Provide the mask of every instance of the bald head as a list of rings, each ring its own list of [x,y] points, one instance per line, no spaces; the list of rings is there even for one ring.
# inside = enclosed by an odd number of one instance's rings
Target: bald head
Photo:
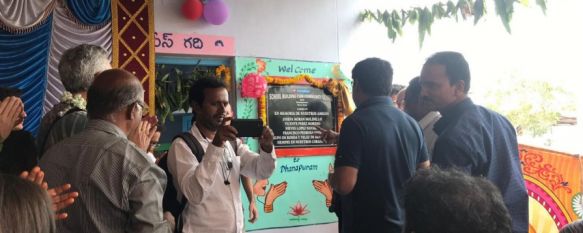
[[[90,118],[95,119],[102,119],[108,115],[116,112],[129,105],[138,101],[143,101],[143,89],[140,82],[133,74],[121,69],[111,69],[100,73],[95,79],[88,92],[88,97],[87,110]]]

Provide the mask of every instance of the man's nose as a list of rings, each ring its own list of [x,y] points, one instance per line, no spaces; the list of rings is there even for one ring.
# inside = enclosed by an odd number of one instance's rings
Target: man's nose
[[[218,107],[219,112],[223,113],[226,112],[226,105],[222,104],[219,104],[219,109]]]

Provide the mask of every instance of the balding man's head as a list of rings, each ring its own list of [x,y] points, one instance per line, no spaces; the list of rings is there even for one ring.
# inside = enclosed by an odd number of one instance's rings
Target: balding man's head
[[[140,82],[133,74],[121,69],[111,69],[100,73],[95,79],[88,92],[88,97],[87,110],[90,118],[95,119],[101,119],[110,114],[114,113],[131,104],[138,102],[143,102],[143,89]]]

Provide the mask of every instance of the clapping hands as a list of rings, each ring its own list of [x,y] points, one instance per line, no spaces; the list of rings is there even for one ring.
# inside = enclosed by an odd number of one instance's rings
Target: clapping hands
[[[155,133],[156,133],[158,120],[156,116],[147,116],[142,118],[142,120],[139,125],[136,129],[132,131],[128,137],[128,139],[136,144],[136,146],[147,152],[149,145],[150,147],[150,142]]]
[[[39,185],[42,188],[46,190],[48,194],[52,201],[52,207],[55,214],[55,218],[58,220],[66,219],[69,215],[65,212],[59,213],[57,212],[73,204],[75,200],[80,194],[77,192],[71,192],[67,191],[71,188],[71,184],[65,184],[54,188],[48,189],[48,185],[47,182],[44,182],[44,172],[38,166],[33,168],[30,172],[25,171],[20,174],[20,178],[27,180]]]

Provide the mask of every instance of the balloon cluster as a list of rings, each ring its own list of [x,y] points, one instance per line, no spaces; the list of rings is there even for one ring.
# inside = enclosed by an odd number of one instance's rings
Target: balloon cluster
[[[205,5],[199,0],[186,0],[183,4],[181,8],[183,16],[190,20],[194,21],[198,20],[202,15],[208,23],[215,25],[220,25],[224,23],[228,19],[229,15],[229,10],[226,4],[223,0],[208,0]]]

